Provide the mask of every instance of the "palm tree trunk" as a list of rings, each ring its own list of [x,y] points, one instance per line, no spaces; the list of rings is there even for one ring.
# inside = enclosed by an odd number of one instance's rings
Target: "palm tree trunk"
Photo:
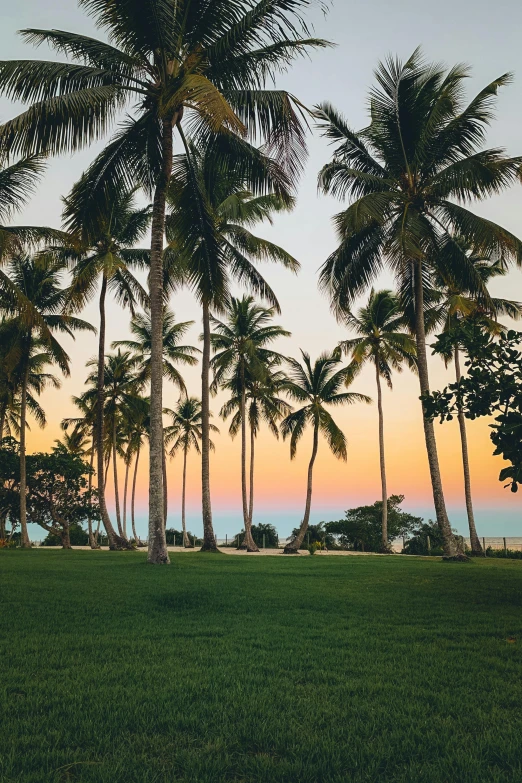
[[[107,509],[105,497],[104,437],[104,400],[105,396],[104,387],[105,339],[105,301],[107,286],[107,279],[104,273],[102,280],[99,303],[100,319],[99,340],[96,416],[97,474],[98,494],[101,518],[107,534],[110,550],[125,548],[127,544],[122,537],[118,536],[112,525]]]
[[[167,468],[165,448],[163,446],[162,461],[163,489],[163,521],[164,526],[165,530],[167,526],[168,506],[168,493],[167,472]]]
[[[29,331],[27,342],[27,349],[25,357],[25,365],[22,383],[21,396],[20,435],[20,515],[21,537],[21,544],[22,548],[30,548],[31,544],[28,533],[27,524],[27,499],[26,448],[26,427],[27,405],[27,391],[29,376],[29,362],[31,339],[31,332]]]
[[[113,473],[115,496],[115,503],[117,524],[119,533],[122,538],[124,538],[123,527],[122,529],[120,506],[118,481],[117,460],[116,431],[116,418],[114,417],[112,432],[113,469]]]
[[[203,305],[203,340],[202,363],[202,387],[201,410],[202,430],[201,446],[202,468],[202,504],[203,526],[203,542],[201,551],[218,551],[215,535],[213,531],[210,487],[210,467],[209,463],[210,441],[210,404],[209,396],[210,392],[209,385],[210,363],[210,327],[209,304],[205,301]]]
[[[382,393],[380,380],[379,363],[378,353],[375,358],[376,370],[377,393],[379,424],[379,444],[381,483],[382,513],[382,533],[381,552],[390,552],[390,545],[388,539],[388,500],[386,474],[384,438],[384,422],[382,400]]]
[[[284,547],[284,554],[296,554],[301,547],[308,527],[311,506],[312,492],[313,469],[318,449],[318,444],[319,424],[317,421],[314,426],[313,445],[312,453],[308,468],[307,487],[305,510],[302,522],[297,536],[289,543]]]
[[[136,456],[133,478],[131,500],[131,518],[132,530],[135,542],[138,546],[140,544],[140,540],[137,535],[135,525],[135,498],[137,478],[138,467],[140,452],[140,446],[139,444]]]
[[[95,431],[93,427],[90,461],[90,471],[88,479],[89,502],[88,525],[89,544],[92,550],[99,548],[95,537],[93,533],[92,520],[92,515],[91,511],[92,507],[92,495],[93,473],[95,446]]]
[[[125,461],[125,475],[124,486],[123,509],[123,519],[122,524],[124,537],[128,539],[127,532],[127,506],[128,484],[128,480],[131,462],[132,458],[130,454],[130,447],[131,449],[130,442],[126,452]]]
[[[241,410],[241,475],[242,493],[243,511],[245,530],[245,535],[240,548],[244,549],[248,552],[258,552],[259,550],[252,537],[250,519],[248,505],[246,468],[246,429],[247,425],[246,420],[246,398],[244,357],[241,360],[241,398],[240,402]]]
[[[104,488],[106,491],[108,477],[109,469],[110,468],[111,456],[112,450],[109,450],[106,458],[105,465],[104,484]]]
[[[458,404],[458,419],[460,432],[462,456],[466,505],[472,553],[476,555],[484,555],[483,550],[477,533],[474,516],[472,500],[469,458],[465,417],[462,407]],[[461,379],[460,359],[458,346],[454,347],[454,358],[456,374],[456,380],[458,384]]]
[[[250,429],[250,465],[249,488],[249,516],[250,530],[251,530],[253,519],[254,493],[254,464],[255,442],[255,429],[251,424]]]
[[[151,320],[151,343],[150,434],[149,491],[149,529],[148,562],[152,564],[170,564],[166,543],[164,519],[163,462],[164,441],[163,436],[163,407],[162,398],[163,376],[163,256],[166,196],[172,169],[173,143],[172,132],[178,118],[162,119],[162,169],[154,193],[151,233],[151,248],[149,282],[149,289]]]
[[[183,546],[186,548],[192,548],[193,544],[191,543],[186,530],[186,482],[187,460],[188,444],[185,442],[183,454],[183,466],[182,489],[182,515]]]
[[[423,425],[431,479],[432,489],[437,521],[443,537],[444,545],[444,552],[446,557],[456,557],[458,553],[455,538],[452,532],[447,514],[444,497],[433,422],[425,417],[423,408]],[[429,390],[429,380],[426,347],[424,312],[424,303],[421,261],[417,261],[414,268],[415,300],[415,331],[417,354],[418,371],[421,395],[426,394]]]
[[[7,400],[1,404],[0,409],[0,443],[4,436],[5,421],[7,412]]]

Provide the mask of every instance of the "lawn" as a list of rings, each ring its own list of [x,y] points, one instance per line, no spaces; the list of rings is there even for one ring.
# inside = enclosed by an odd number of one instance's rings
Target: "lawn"
[[[199,554],[175,554],[171,568],[147,567],[144,553],[39,551],[0,553],[1,632],[0,781],[5,782],[80,781],[102,783],[222,783],[333,783],[381,781],[397,783],[478,783],[522,780],[522,562],[496,560],[457,564],[403,557],[239,557]]]

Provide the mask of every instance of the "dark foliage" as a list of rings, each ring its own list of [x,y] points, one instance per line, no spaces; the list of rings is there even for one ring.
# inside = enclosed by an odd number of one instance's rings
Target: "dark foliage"
[[[166,538],[166,542],[168,546],[182,546],[183,540],[183,531],[174,528],[170,528],[165,530]],[[201,545],[202,540],[197,538],[191,531],[187,531],[187,533],[191,542],[195,542],[195,546]]]
[[[412,555],[425,555],[442,556],[444,552],[443,547],[444,541],[439,526],[430,520],[426,523],[422,522],[415,529],[411,531],[411,535],[406,544],[402,553]]]
[[[334,536],[327,529],[327,523],[323,522],[316,524],[309,524],[304,543],[308,546],[311,546],[316,543],[326,546],[326,548],[333,548],[337,546]],[[292,536],[295,537],[299,532],[299,528],[295,528],[292,532]]]
[[[457,325],[454,330],[437,338],[436,350],[443,351],[445,341],[461,346],[469,356],[466,362],[467,374],[457,383],[451,384],[441,391],[432,392],[423,398],[425,415],[430,418],[439,418],[441,422],[453,420],[460,406],[469,420],[484,416],[494,416],[490,437],[495,448],[493,454],[502,456],[510,464],[499,472],[499,481],[506,481],[512,492],[517,492],[522,479],[522,333],[510,330],[503,332],[496,338],[487,333],[478,320]]]
[[[382,501],[377,501],[372,505],[363,506],[347,510],[343,519],[326,523],[325,528],[327,532],[337,537],[339,545],[343,548],[359,551],[370,551],[379,552],[382,545]],[[388,500],[388,539],[390,543],[395,539],[409,533],[417,526],[421,525],[424,520],[401,510],[400,506],[404,501],[404,495],[391,495]]]
[[[70,542],[72,546],[85,546],[89,544],[89,540],[87,532],[83,529],[81,525],[77,523],[72,523],[69,527]],[[62,546],[62,539],[61,535],[53,533],[49,533],[42,542],[41,546]]]

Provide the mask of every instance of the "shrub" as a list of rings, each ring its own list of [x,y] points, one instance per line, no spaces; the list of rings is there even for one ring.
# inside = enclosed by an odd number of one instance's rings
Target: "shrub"
[[[263,535],[265,548],[278,548],[278,534],[276,529],[273,525],[266,523],[252,524],[252,536],[256,544],[259,548],[263,548]],[[237,546],[238,536],[240,544],[241,544],[245,534],[244,528],[240,533],[236,534],[233,539],[229,542],[229,546]]]
[[[89,544],[89,539],[87,533],[79,523],[72,523],[69,528],[70,542],[72,546],[84,546]],[[49,533],[42,542],[41,546],[62,546],[62,537],[58,534]]]
[[[367,551],[380,552],[382,547],[382,501],[378,501],[371,505],[357,507],[346,511],[344,519],[326,523],[325,528],[329,534],[337,536],[339,544],[342,548],[358,551]],[[400,506],[404,501],[404,495],[391,495],[388,500],[388,542],[405,535],[422,525],[423,520],[401,510]]]
[[[442,534],[438,525],[430,520],[428,523],[424,523],[420,525],[412,531],[412,535],[406,543],[403,553],[412,555],[437,556],[443,555],[443,545],[444,543]],[[428,536],[430,541],[431,551],[428,547]]]

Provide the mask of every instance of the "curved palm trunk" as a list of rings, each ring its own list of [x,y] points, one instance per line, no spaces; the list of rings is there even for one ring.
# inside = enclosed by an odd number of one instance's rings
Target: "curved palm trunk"
[[[95,432],[93,427],[90,461],[90,471],[88,479],[88,489],[90,498],[89,501],[88,528],[89,546],[90,544],[91,549],[95,549],[99,548],[97,541],[93,532],[92,521],[92,515],[91,511],[92,505],[92,496],[93,472],[95,448]]]
[[[379,358],[377,354],[376,358],[376,373],[377,393],[379,424],[379,444],[381,483],[382,513],[382,535],[381,548],[382,552],[390,552],[390,545],[388,539],[388,500],[386,474],[384,438],[384,422],[382,400],[382,394],[379,369]]]
[[[242,493],[243,513],[245,529],[245,535],[240,548],[244,549],[248,552],[258,552],[259,550],[252,537],[251,528],[251,523],[248,505],[246,466],[246,429],[247,425],[246,420],[246,399],[244,358],[241,359],[241,399],[240,403],[241,409],[241,475]]]
[[[170,564],[166,543],[164,519],[163,465],[164,442],[163,437],[163,408],[162,397],[163,375],[163,255],[166,195],[172,169],[173,142],[172,135],[173,129],[178,117],[162,120],[162,170],[157,183],[154,196],[151,232],[151,248],[149,282],[149,289],[151,320],[151,341],[150,438],[149,487],[149,529],[148,562],[152,564]]]
[[[116,433],[116,420],[114,417],[113,425],[112,440],[113,462],[113,473],[115,496],[115,504],[117,524],[119,533],[122,538],[125,538],[122,526],[121,517],[119,491],[119,487],[117,465],[117,456]]]
[[[455,538],[452,532],[447,514],[444,497],[433,422],[425,417],[423,408],[423,425],[430,472],[433,496],[437,520],[444,542],[444,552],[446,557],[456,557],[458,553]],[[429,392],[429,380],[427,360],[424,314],[424,303],[421,261],[415,264],[414,274],[415,288],[415,330],[418,368],[421,396]]]
[[[131,447],[129,442],[125,458],[125,475],[124,486],[123,509],[123,519],[122,524],[124,537],[128,539],[127,532],[127,507],[128,485],[128,480],[129,474],[132,458],[130,452]]]
[[[209,401],[210,349],[210,328],[209,307],[208,302],[203,302],[203,335],[202,368],[201,426],[202,437],[201,442],[202,484],[203,543],[200,551],[218,551],[215,535],[213,531],[210,487],[210,467],[209,463],[210,445],[210,410]]]
[[[0,443],[4,436],[5,422],[7,411],[7,400],[1,404],[0,409]]]
[[[191,543],[186,530],[186,481],[187,459],[188,444],[185,443],[183,454],[183,466],[182,489],[182,520],[183,542],[183,546],[186,548],[193,548],[193,544]]]
[[[301,547],[307,531],[309,521],[312,495],[312,491],[313,469],[318,449],[318,437],[319,425],[316,421],[314,428],[312,455],[309,464],[308,471],[306,500],[304,516],[297,536],[284,547],[284,554],[296,554]]]
[[[137,476],[140,451],[139,445],[136,455],[133,478],[131,500],[131,523],[134,540],[138,546],[141,542],[137,535],[136,531],[135,522],[135,499]]]
[[[98,355],[97,397],[96,424],[97,478],[100,512],[102,521],[108,537],[110,550],[125,548],[128,544],[122,537],[117,535],[112,525],[107,509],[105,497],[104,434],[104,373],[105,351],[105,301],[107,286],[107,278],[103,274],[99,303],[100,319]]]
[[[29,333],[27,342],[28,344],[21,393],[20,437],[20,514],[21,538],[21,548],[30,548],[31,544],[28,533],[27,524],[27,508],[26,504],[27,500],[26,447],[26,428],[27,406],[27,390],[29,375],[29,358],[31,339],[31,333]]]
[[[458,420],[460,433],[463,468],[466,506],[470,536],[471,548],[474,555],[484,555],[483,550],[476,529],[472,500],[469,458],[465,417],[460,404],[458,407]],[[461,379],[460,359],[458,346],[455,346],[454,353],[454,358],[456,374],[456,380],[458,384]]]
[[[168,507],[168,492],[167,473],[167,469],[165,448],[163,448],[162,461],[163,488],[163,512],[164,528],[166,529],[167,525]]]
[[[253,519],[254,493],[254,465],[255,443],[255,429],[251,424],[250,429],[250,464],[249,487],[249,516],[250,530],[252,525]]]

